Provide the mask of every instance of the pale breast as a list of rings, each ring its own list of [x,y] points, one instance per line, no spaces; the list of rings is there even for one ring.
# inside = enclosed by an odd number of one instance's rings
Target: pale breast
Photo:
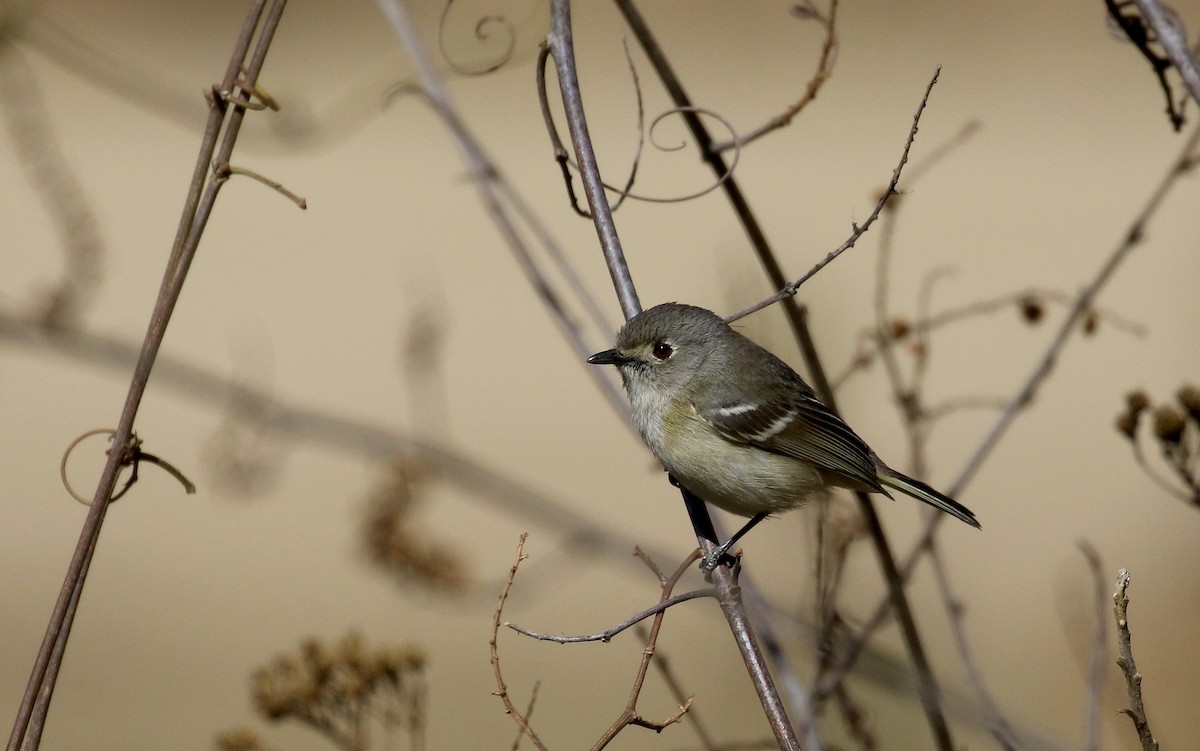
[[[661,432],[661,451],[658,457],[678,481],[695,494],[729,512],[749,516],[762,512],[774,513],[797,506],[828,487],[820,473],[808,463],[743,444],[733,443],[723,438],[704,422],[691,408],[660,420],[655,428]]]

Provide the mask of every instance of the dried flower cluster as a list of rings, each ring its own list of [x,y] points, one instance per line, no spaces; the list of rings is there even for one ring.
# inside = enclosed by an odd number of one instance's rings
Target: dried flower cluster
[[[1157,482],[1182,499],[1200,507],[1200,388],[1186,383],[1177,392],[1175,401],[1154,406],[1149,396],[1143,391],[1133,391],[1126,396],[1126,409],[1117,416],[1115,425],[1118,431],[1130,440],[1139,464]],[[1140,427],[1143,416],[1150,414],[1151,432],[1172,475],[1164,478],[1148,464],[1141,449]]]
[[[339,747],[359,751],[368,748],[367,733],[373,722],[393,736],[396,730],[407,730],[413,747],[419,747],[423,733],[425,708],[424,651],[412,646],[367,648],[360,634],[350,632],[332,647],[314,639],[306,640],[297,651],[280,656],[253,674],[253,693],[256,707],[263,716],[272,721],[292,719],[304,722],[325,735]],[[261,751],[266,748],[257,732],[252,729],[239,729],[220,734],[216,742],[221,751]]]
[[[392,574],[401,584],[415,583],[429,589],[446,593],[459,593],[465,588],[468,579],[464,563],[455,551],[431,539],[428,531],[417,528],[413,519],[412,511],[427,480],[426,472],[409,462],[397,461],[388,476],[371,494],[364,530],[365,542],[372,560]]]

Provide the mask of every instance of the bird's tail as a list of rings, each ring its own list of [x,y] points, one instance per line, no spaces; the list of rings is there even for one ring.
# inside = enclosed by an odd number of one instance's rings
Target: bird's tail
[[[937,508],[976,528],[982,528],[972,512],[961,504],[924,483],[897,472],[886,466],[881,466],[876,473],[881,484],[890,487]]]

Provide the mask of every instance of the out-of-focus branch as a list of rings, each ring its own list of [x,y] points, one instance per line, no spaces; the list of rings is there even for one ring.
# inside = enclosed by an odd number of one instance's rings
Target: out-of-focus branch
[[[188,399],[211,405],[228,404],[239,414],[254,414],[261,422],[261,430],[313,441],[375,461],[388,462],[401,456],[481,500],[563,533],[570,544],[625,560],[637,541],[596,524],[573,510],[572,505],[500,471],[460,451],[400,433],[393,429],[291,403],[262,389],[229,380],[206,369],[164,354],[156,362],[156,383]],[[115,370],[127,369],[137,358],[136,345],[94,332],[83,333],[49,328],[38,322],[24,320],[0,310],[0,342],[59,353],[81,362]],[[662,551],[652,551],[656,557],[666,554]]]
[[[34,74],[17,45],[16,31],[18,24],[9,20],[0,33],[0,112],[27,180],[53,224],[65,257],[61,279],[52,287],[41,291],[37,314],[50,325],[67,326],[77,323],[89,295],[95,292],[99,282],[105,247],[88,196],[70,166],[57,139]]]
[[[563,266],[563,258],[540,223],[533,220],[533,213],[501,176],[499,168],[490,160],[479,142],[462,120],[436,70],[428,57],[412,23],[403,0],[376,0],[379,6],[416,68],[424,96],[453,136],[483,204],[497,229],[513,253],[530,283],[571,345],[581,364],[595,349],[587,344],[565,303],[542,272],[505,208],[502,196],[510,202],[533,229],[541,241],[551,248],[551,255]],[[626,413],[625,402],[612,383],[594,368],[587,368],[588,375],[619,413]],[[573,272],[567,271],[568,279],[574,279]]]
[[[1080,540],[1077,545],[1086,560],[1093,586],[1095,607],[1095,618],[1093,626],[1093,637],[1091,641],[1091,659],[1088,668],[1086,701],[1085,706],[1083,751],[1100,751],[1101,724],[1100,699],[1103,692],[1106,663],[1107,640],[1108,636],[1102,564],[1099,552],[1087,540]]]

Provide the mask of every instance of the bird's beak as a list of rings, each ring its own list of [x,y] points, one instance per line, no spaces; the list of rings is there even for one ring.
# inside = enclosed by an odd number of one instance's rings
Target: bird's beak
[[[592,355],[586,360],[590,364],[613,365],[619,365],[626,362],[630,359],[621,353],[616,349],[609,349]]]

